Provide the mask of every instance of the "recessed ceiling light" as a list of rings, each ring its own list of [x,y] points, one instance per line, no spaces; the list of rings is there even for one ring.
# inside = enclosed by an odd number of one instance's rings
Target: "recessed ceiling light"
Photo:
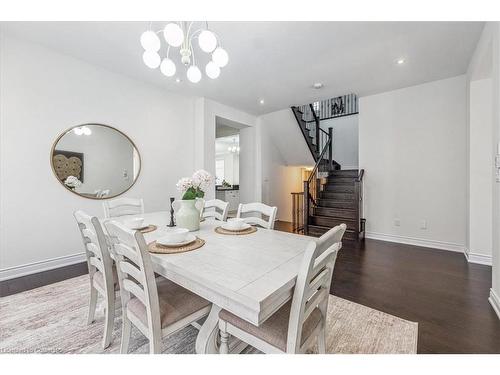
[[[178,76],[175,81],[178,83],[182,82],[181,81],[181,80]]]
[[[260,104],[264,104],[265,103],[264,99],[260,99],[259,102]]]
[[[396,60],[396,63],[399,65],[401,65],[405,63],[405,59],[404,58],[400,58]]]
[[[323,84],[320,82],[316,82],[318,83],[315,83],[311,86],[315,89],[319,89],[323,88]]]

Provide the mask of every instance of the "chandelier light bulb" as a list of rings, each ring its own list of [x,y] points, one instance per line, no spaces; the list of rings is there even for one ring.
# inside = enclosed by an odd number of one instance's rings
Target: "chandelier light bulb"
[[[170,46],[174,47],[178,47],[183,43],[184,39],[184,33],[180,26],[178,24],[174,23],[170,23],[165,26],[163,33],[165,39]]]
[[[227,65],[228,61],[228,54],[223,48],[219,47],[217,48],[216,48],[212,54],[212,59],[216,65],[220,67],[221,68]]]
[[[85,126],[82,128],[83,134],[88,136],[92,134],[92,133],[91,129]]]
[[[153,51],[145,51],[143,55],[143,60],[146,66],[147,66],[152,69],[156,69],[160,66],[161,60],[160,56],[157,52]]]
[[[212,61],[210,61],[206,66],[205,71],[208,77],[212,79],[215,79],[219,77],[220,73],[220,68]]]
[[[159,51],[161,46],[161,42],[159,38],[156,33],[150,30],[151,31],[146,31],[141,35],[140,42],[143,48],[147,51],[152,51],[157,52]]]
[[[74,129],[74,133],[77,135],[82,135],[83,133],[83,129],[80,127],[78,127]]]
[[[199,45],[202,50],[207,53],[211,53],[216,48],[217,44],[217,40],[213,32],[212,32],[208,30],[204,30],[199,34],[198,39]]]
[[[197,66],[193,65],[192,65],[188,68],[187,73],[187,77],[190,82],[194,83],[198,83],[201,79],[201,72],[200,70]]]
[[[176,72],[176,67],[174,63],[171,59],[166,58],[161,62],[160,69],[161,71],[165,76],[170,77],[174,76]]]

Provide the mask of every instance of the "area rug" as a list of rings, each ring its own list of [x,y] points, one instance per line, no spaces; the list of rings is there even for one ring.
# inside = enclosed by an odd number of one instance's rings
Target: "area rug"
[[[0,298],[0,353],[118,353],[121,333],[121,310],[117,309],[112,345],[104,351],[101,346],[104,321],[102,307],[96,313],[96,320],[92,325],[87,325],[88,298],[89,294],[88,275],[82,276],[10,296]],[[418,324],[385,313],[335,296],[330,296],[327,323],[327,353],[358,353],[411,354],[417,352]],[[195,342],[198,330],[190,326],[163,340],[163,354],[182,354],[195,352]],[[133,353],[148,353],[148,342],[137,329],[133,328],[129,351]],[[249,353],[257,352],[250,349]]]

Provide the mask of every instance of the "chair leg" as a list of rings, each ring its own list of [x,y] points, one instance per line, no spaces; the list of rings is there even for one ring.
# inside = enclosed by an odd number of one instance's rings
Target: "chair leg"
[[[95,314],[98,294],[96,289],[91,285],[90,290],[90,299],[89,303],[88,320],[88,324],[94,323],[93,322],[95,318]]]
[[[110,295],[108,301],[106,301],[105,322],[103,340],[102,345],[104,350],[111,344],[112,340],[112,334],[114,325],[115,309],[115,300],[114,295]]]
[[[150,354],[161,354],[162,344],[162,342],[161,337],[152,337],[154,338],[150,338]]]
[[[229,352],[229,334],[227,333],[226,324],[225,322],[221,322],[219,326],[220,330],[220,339],[221,337],[220,344],[219,353],[222,354],[228,354]]]
[[[318,353],[321,354],[326,354],[326,328],[324,323],[323,322],[322,326],[319,331],[318,336]]]
[[[123,320],[122,325],[122,334],[120,352],[122,354],[127,354],[128,352],[129,343],[131,334],[131,323],[129,319],[127,317],[125,311],[122,315]]]

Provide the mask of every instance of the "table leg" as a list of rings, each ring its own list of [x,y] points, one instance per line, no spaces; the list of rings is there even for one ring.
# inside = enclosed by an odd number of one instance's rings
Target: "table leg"
[[[219,313],[222,309],[213,303],[211,310],[207,318],[201,327],[196,340],[196,354],[218,354],[220,345],[218,324],[219,320]],[[240,353],[249,345],[231,336],[229,346],[229,353]]]

